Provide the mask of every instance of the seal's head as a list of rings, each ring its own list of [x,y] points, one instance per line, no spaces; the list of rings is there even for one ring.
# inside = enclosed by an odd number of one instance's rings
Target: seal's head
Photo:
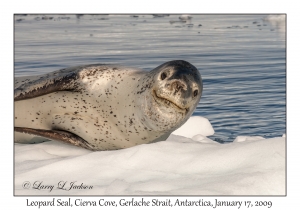
[[[175,60],[163,64],[154,69],[150,72],[152,80],[149,93],[144,112],[148,119],[147,122],[149,126],[153,129],[161,131],[174,130],[181,126],[191,115],[199,102],[202,92],[203,86],[201,76],[198,70],[194,66],[187,62],[182,60]]]

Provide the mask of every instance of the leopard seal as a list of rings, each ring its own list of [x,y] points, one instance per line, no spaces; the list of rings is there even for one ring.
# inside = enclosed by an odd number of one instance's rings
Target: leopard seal
[[[126,148],[141,144],[151,143],[164,140],[175,130],[185,123],[192,114],[200,100],[202,93],[203,85],[200,73],[192,64],[182,60],[175,60],[164,63],[150,71],[116,65],[96,64],[66,68],[39,76],[23,77],[15,77],[14,102],[14,121],[15,143],[35,143],[47,140],[57,140],[95,151],[100,150],[114,150]]]

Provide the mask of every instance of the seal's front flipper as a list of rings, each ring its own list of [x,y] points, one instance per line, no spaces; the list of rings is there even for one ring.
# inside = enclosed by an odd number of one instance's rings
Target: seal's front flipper
[[[85,148],[86,149],[94,151],[95,149],[86,141],[80,137],[72,133],[66,131],[54,130],[35,129],[31,128],[20,127],[16,127],[15,126],[14,131],[28,134],[35,135],[50,139],[51,140],[57,140],[59,141],[68,143],[76,146]]]

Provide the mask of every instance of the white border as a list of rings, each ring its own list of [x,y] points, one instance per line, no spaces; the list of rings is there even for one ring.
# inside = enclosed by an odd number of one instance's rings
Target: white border
[[[285,209],[291,207],[295,210],[298,206],[299,170],[299,141],[296,135],[300,124],[296,122],[299,111],[298,95],[299,89],[299,62],[299,36],[298,29],[299,21],[296,1],[287,1],[283,2],[254,0],[250,1],[176,1],[172,0],[164,1],[160,0],[142,1],[134,1],[130,0],[118,1],[114,0],[98,1],[61,1],[56,0],[48,1],[38,1],[33,0],[21,1],[17,0],[9,2],[2,3],[1,26],[1,60],[4,65],[2,65],[0,89],[1,91],[1,131],[4,135],[1,140],[1,183],[0,187],[1,191],[1,205],[6,209],[12,209],[12,207],[21,207],[18,209],[37,208],[35,207],[26,207],[26,197],[13,197],[13,146],[12,142],[13,124],[13,52],[13,14],[20,13],[119,13],[210,13],[287,13],[287,108],[287,155],[288,159],[287,184],[287,197],[225,197],[219,198],[225,200],[250,200],[254,202],[256,200],[270,200],[274,203],[272,209]],[[35,200],[50,200],[50,198],[39,197]],[[112,200],[119,200],[119,197],[111,197]],[[213,199],[213,197],[209,197],[206,199]],[[92,200],[97,199],[93,196]]]

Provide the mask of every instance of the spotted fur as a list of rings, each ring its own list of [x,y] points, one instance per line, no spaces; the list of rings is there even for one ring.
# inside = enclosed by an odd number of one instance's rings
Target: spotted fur
[[[203,88],[200,73],[193,65],[185,61],[169,61],[150,71],[112,65],[99,64],[73,67],[39,76],[15,78],[15,142],[22,143],[30,143],[43,141],[46,139],[57,140],[69,143],[92,150],[110,150],[126,148],[141,144],[149,143],[164,140],[176,129],[184,123],[189,118],[199,102]]]

